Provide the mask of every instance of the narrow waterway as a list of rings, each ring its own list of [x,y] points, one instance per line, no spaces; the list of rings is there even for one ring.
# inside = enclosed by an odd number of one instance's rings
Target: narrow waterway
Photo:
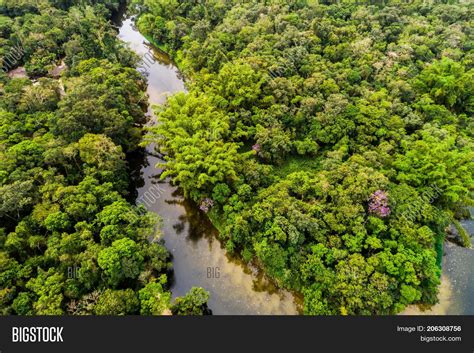
[[[153,145],[148,145],[146,157],[141,162],[140,175],[134,179],[142,180],[138,190],[138,201],[144,196],[148,201],[144,203],[149,210],[160,215],[163,220],[162,231],[166,246],[173,256],[174,280],[171,289],[173,297],[184,295],[193,286],[202,287],[210,292],[209,306],[215,314],[297,314],[301,306],[298,299],[289,292],[278,289],[256,269],[247,266],[237,259],[229,258],[217,238],[217,231],[195,204],[183,199],[178,190],[167,181],[160,181],[160,170],[154,166],[161,161],[155,154]],[[140,70],[146,75],[148,82],[149,109],[148,113],[151,118],[151,123],[155,122],[151,106],[164,103],[168,95],[185,90],[184,83],[177,69],[167,55],[151,45],[137,30],[130,18],[121,23],[119,34],[120,39],[129,45],[131,49],[143,59],[143,64]]]

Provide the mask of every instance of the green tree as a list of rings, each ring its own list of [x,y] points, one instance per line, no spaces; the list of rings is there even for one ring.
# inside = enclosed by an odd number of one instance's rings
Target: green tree
[[[143,256],[139,247],[132,239],[124,238],[113,242],[111,246],[104,249],[98,254],[98,263],[100,267],[104,272],[109,283],[115,287],[128,279],[136,279],[140,273],[143,267]]]
[[[211,313],[207,307],[207,302],[209,298],[209,293],[204,290],[203,288],[194,287],[183,297],[177,297],[171,309],[174,316],[175,315],[206,315]]]
[[[129,288],[124,290],[117,290],[107,289],[100,295],[98,300],[94,307],[94,313],[97,315],[130,315],[137,314],[139,309],[140,304],[135,292]]]
[[[171,294],[163,289],[161,281],[159,282],[150,282],[143,288],[139,291],[140,307],[140,314],[145,315],[163,315],[170,307]]]

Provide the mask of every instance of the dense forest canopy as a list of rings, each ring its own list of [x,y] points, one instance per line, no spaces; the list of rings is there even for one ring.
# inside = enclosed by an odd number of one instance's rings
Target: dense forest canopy
[[[135,0],[135,5],[140,13],[138,23],[140,30],[171,53],[188,80],[189,91],[172,96],[166,105],[157,109],[160,124],[147,135],[167,157],[164,177],[171,177],[209,216],[218,229],[228,251],[259,264],[280,286],[304,293],[305,314],[394,314],[414,303],[434,304],[439,283],[441,247],[446,225],[465,214],[465,206],[472,205],[473,177],[474,52],[473,47],[474,3],[457,3],[386,1],[382,4],[321,4],[316,1]]]
[[[117,31],[109,20],[119,6],[119,0],[0,0],[0,223],[0,313],[34,315],[51,314],[207,314],[208,293],[199,287],[172,302],[168,284],[172,268],[170,255],[160,240],[159,217],[132,203],[130,172],[126,156],[151,140],[167,158],[163,178],[169,177],[209,215],[228,251],[258,265],[282,287],[303,293],[305,314],[394,314],[415,303],[436,303],[445,226],[465,215],[466,207],[473,204],[474,25],[474,4],[467,2],[388,1],[360,3],[326,1],[134,0],[130,6],[137,12],[138,29],[171,54],[187,79],[187,92],[174,95],[156,111],[160,122],[142,142],[142,126],[146,122],[145,79],[137,72],[138,58],[117,39]]]
[[[88,314],[107,315],[139,314],[156,315],[168,313],[181,314],[206,314],[208,293],[200,288],[193,288],[189,294],[172,303],[168,277],[171,272],[170,255],[160,240],[159,217],[130,203],[130,179],[125,154],[137,150],[145,120],[146,102],[143,98],[146,82],[136,70],[137,58],[116,38],[117,32],[109,20],[112,12],[118,8],[118,1],[0,0],[0,57],[3,69],[0,76],[0,313],[26,315]],[[21,77],[7,74],[22,66],[27,73]],[[61,66],[68,68],[59,77],[54,71]]]

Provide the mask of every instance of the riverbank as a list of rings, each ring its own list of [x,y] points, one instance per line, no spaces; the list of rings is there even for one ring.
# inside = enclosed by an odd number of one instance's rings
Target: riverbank
[[[157,191],[153,201],[145,204],[147,209],[160,215],[163,221],[162,230],[165,245],[173,256],[174,277],[171,288],[173,298],[186,294],[192,286],[202,287],[210,292],[209,306],[215,314],[241,315],[252,314],[260,315],[271,314],[280,314],[293,315],[301,313],[302,307],[301,299],[290,292],[277,288],[262,272],[238,259],[229,256],[217,238],[218,232],[204,213],[200,211],[197,205],[183,198],[177,187],[170,184],[168,180],[160,180],[161,170],[154,166],[163,162],[154,152],[154,146],[149,144],[144,161],[135,161],[139,170],[136,174],[140,175],[142,180],[137,190],[137,200],[141,199],[152,190]],[[151,51],[154,55],[154,61],[148,64],[146,75],[148,84],[147,91],[149,102],[148,114],[151,118],[151,124],[156,123],[152,106],[165,103],[167,95],[185,90],[184,82],[178,70],[170,58],[164,60],[161,53],[134,26],[132,20],[128,18],[122,22],[119,32],[119,38],[126,43],[138,55],[142,57]]]
[[[449,314],[449,308],[451,307],[453,298],[453,288],[451,283],[449,279],[446,275],[441,275],[441,283],[439,287],[438,299],[439,301],[438,303],[430,307],[426,307],[422,305],[410,305],[403,311],[398,315],[445,315]]]

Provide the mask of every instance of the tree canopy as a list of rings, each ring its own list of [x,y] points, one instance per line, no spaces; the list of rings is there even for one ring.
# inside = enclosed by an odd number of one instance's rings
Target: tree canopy
[[[439,251],[445,228],[455,214],[472,203],[474,157],[472,135],[474,53],[472,48],[473,4],[390,1],[378,5],[325,1],[195,1],[135,0],[141,12],[138,27],[170,52],[188,80],[188,93],[179,93],[157,110],[160,124],[150,130],[149,137],[166,156],[166,173],[209,214],[228,250],[260,265],[280,286],[302,292],[305,299],[304,311],[308,314],[394,314],[414,303],[432,304],[436,302],[440,274]]]

